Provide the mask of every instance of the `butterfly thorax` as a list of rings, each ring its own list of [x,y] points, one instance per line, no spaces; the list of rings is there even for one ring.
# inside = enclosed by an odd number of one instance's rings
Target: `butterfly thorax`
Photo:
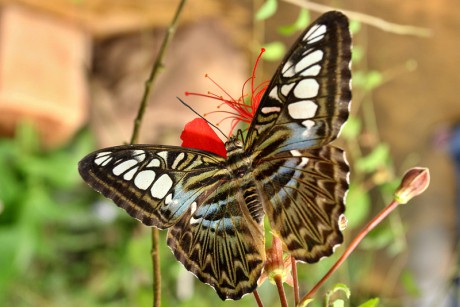
[[[233,178],[233,183],[238,186],[242,194],[248,212],[254,221],[258,224],[262,223],[264,215],[263,209],[254,176],[252,165],[252,159],[245,153],[243,142],[236,137],[232,137],[225,145],[227,152],[227,168]]]
[[[246,175],[251,172],[251,164],[252,164],[250,160],[246,154],[244,149],[243,142],[236,137],[232,137],[229,141],[225,143],[225,147],[227,152],[227,167],[230,172],[234,178],[242,178]]]

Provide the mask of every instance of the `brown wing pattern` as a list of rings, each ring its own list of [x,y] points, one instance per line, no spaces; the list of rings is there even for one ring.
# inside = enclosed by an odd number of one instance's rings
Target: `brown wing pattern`
[[[252,292],[255,288],[265,261],[265,255],[264,232],[261,224],[252,219],[245,202],[242,189],[233,181],[224,181],[199,196],[188,212],[174,226],[169,229],[167,242],[177,258],[188,270],[192,272],[202,281],[211,285],[222,299],[240,299],[244,294]]]
[[[342,236],[339,225],[339,218],[345,211],[344,200],[348,185],[349,168],[342,150],[332,146],[328,145],[320,148],[305,150],[295,150],[277,155],[263,160],[257,170],[256,177],[260,183],[261,195],[264,195],[263,205],[270,222],[272,230],[276,232],[285,244],[289,252],[295,259],[306,262],[316,262],[322,257],[331,255],[335,246],[343,242]]]

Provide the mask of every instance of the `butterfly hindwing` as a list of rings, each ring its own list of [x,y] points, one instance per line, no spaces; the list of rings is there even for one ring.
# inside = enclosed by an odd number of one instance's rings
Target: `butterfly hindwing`
[[[295,259],[306,262],[315,262],[323,257],[331,255],[335,246],[342,243],[341,224],[340,218],[345,209],[344,200],[348,185],[349,168],[342,150],[329,144],[320,148],[304,150],[294,150],[269,157],[263,160],[257,170],[256,175],[264,196],[264,210],[268,217],[272,229],[284,242],[289,252]]]
[[[351,98],[351,72],[350,68],[351,52],[351,38],[348,28],[348,19],[341,12],[330,12],[323,15],[310,26],[305,31],[294,44],[276,71],[262,99],[249,129],[246,144],[246,151],[253,151],[261,157],[295,149],[319,147],[332,141],[337,137],[342,126],[348,117],[348,111]]]
[[[265,254],[264,233],[262,224],[252,218],[243,195],[243,190],[236,180],[224,181],[199,196],[196,201],[200,206],[192,205],[189,213],[168,230],[168,244],[173,251],[177,259],[181,261],[187,269],[195,274],[200,280],[213,286],[221,298],[239,299],[243,294],[251,292],[255,289],[265,261]]]

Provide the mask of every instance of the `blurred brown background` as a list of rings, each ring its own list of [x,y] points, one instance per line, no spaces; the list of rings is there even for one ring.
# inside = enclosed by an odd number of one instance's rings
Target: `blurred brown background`
[[[17,121],[26,118],[35,121],[47,147],[64,145],[84,125],[89,124],[97,136],[100,147],[120,144],[129,140],[133,121],[151,65],[178,2],[170,0],[67,1],[1,0],[0,28],[0,125],[3,135],[12,135]],[[455,0],[427,1],[409,0],[403,1],[354,0],[350,1],[321,1],[315,2],[376,17],[399,24],[416,26],[431,30],[431,36],[399,35],[363,23],[355,43],[365,47],[367,68],[382,72],[386,82],[372,93],[372,97],[359,98],[373,100],[380,141],[389,143],[397,171],[400,175],[407,167],[418,165],[430,167],[432,179],[429,191],[400,210],[402,218],[410,224],[407,235],[409,246],[404,265],[413,269],[422,294],[418,299],[407,299],[407,306],[442,306],[433,301],[448,305],[449,281],[456,271],[455,251],[456,239],[455,175],[453,163],[442,144],[436,141],[440,133],[460,120],[460,104],[457,94],[460,82],[460,2]],[[176,96],[183,97],[185,91],[206,92],[215,88],[203,75],[208,73],[231,93],[238,95],[259,51],[259,41],[286,40],[274,31],[277,25],[289,23],[295,20],[299,7],[280,0],[277,13],[263,25],[253,19],[254,10],[264,2],[244,0],[235,1],[189,0],[165,61],[166,67],[156,83],[141,134],[141,142],[179,145],[179,135],[184,123],[195,117],[177,101]],[[215,108],[209,101],[194,98],[188,100],[198,112],[204,113]],[[263,67],[266,80],[277,64],[267,63]],[[382,268],[376,267],[376,273],[392,264],[391,258],[382,256]],[[369,284],[377,293],[381,288],[377,279]],[[414,71],[406,68],[408,62],[415,67]],[[320,15],[312,9],[312,18]]]

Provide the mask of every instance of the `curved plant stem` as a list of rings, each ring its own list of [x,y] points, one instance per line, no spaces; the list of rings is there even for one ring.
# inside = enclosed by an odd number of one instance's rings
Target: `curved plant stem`
[[[133,132],[130,143],[132,144],[137,142],[141,123],[148,103],[148,99],[150,95],[151,89],[157,76],[160,71],[165,66],[163,61],[165,53],[174,34],[176,30],[177,23],[180,15],[187,0],[181,0],[171,23],[164,38],[158,54],[156,59],[152,67],[149,77],[145,83],[145,88],[144,92],[138,112],[137,116],[134,122],[134,127]]]
[[[253,294],[255,299],[257,303],[258,307],[263,307],[263,304],[259,295],[256,289],[255,291],[254,289]]]
[[[285,293],[283,285],[283,283],[281,275],[278,274],[274,276],[274,280],[276,284],[278,291],[280,299],[281,306],[284,307],[288,307],[287,299]]]
[[[176,30],[178,20],[181,13],[186,2],[186,0],[181,0],[177,8],[176,12],[164,38],[161,46],[149,76],[145,83],[145,88],[134,124],[133,130],[130,142],[130,144],[134,144],[138,142],[140,128],[145,111],[148,104],[148,99],[151,93],[152,88],[157,76],[161,69],[165,66],[163,61],[166,51],[173,36]],[[160,259],[158,250],[159,232],[157,228],[152,228],[151,233],[151,240],[152,246],[151,251],[151,255],[153,270],[153,280],[152,285],[153,289],[153,307],[159,307],[161,304],[161,282],[160,263]]]
[[[353,11],[341,9],[340,10],[350,18],[375,27],[387,32],[394,33],[400,35],[410,35],[420,37],[430,37],[433,35],[433,31],[430,29],[412,26],[410,25],[403,25],[389,22],[385,20],[369,15]],[[301,0],[283,0],[286,2],[294,4],[299,6],[305,8],[319,12],[323,13],[338,8],[319,4],[315,2]]]
[[[293,280],[294,298],[295,306],[297,306],[299,302],[299,294],[298,279],[297,272],[296,261],[294,257],[290,257],[291,259],[291,265]]]
[[[159,307],[161,304],[161,281],[160,262],[160,258],[158,249],[159,237],[159,231],[157,228],[151,227],[151,242],[152,246],[151,251],[151,255],[153,270],[153,285],[152,283],[153,291],[153,307]]]
[[[330,276],[337,270],[353,251],[366,235],[372,230],[395,209],[399,205],[401,204],[394,200],[387,206],[365,226],[350,244],[342,255],[337,261],[318,283],[303,297],[298,306],[303,306],[307,300],[311,298]]]

